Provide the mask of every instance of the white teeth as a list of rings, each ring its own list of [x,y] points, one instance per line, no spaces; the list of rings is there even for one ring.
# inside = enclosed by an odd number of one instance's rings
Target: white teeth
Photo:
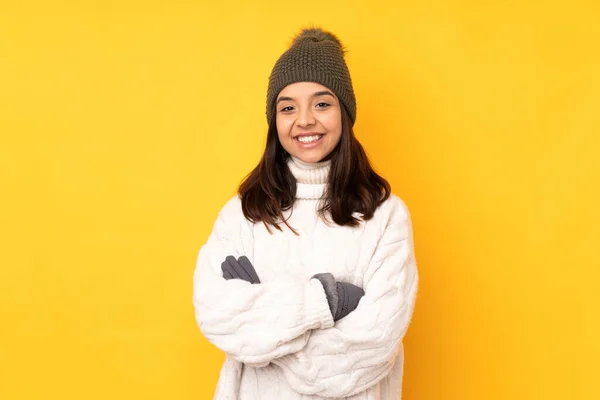
[[[314,142],[320,139],[321,137],[321,135],[317,135],[313,136],[310,136],[298,137],[297,140],[303,143],[309,143]]]

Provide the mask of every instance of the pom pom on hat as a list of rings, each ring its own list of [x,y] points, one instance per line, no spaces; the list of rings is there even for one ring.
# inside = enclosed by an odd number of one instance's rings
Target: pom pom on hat
[[[336,35],[330,32],[325,31],[319,28],[304,28],[294,39],[292,45],[293,45],[302,40],[311,40],[315,42],[318,42],[327,40],[335,42],[342,50],[345,54],[345,50],[340,40]]]

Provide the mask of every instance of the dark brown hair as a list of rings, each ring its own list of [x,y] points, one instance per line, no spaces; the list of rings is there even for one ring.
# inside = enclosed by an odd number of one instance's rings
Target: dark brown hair
[[[327,158],[331,160],[331,164],[324,202],[319,211],[320,216],[325,219],[326,213],[330,213],[330,218],[339,226],[358,226],[361,220],[353,215],[354,211],[360,213],[362,221],[371,219],[378,206],[390,197],[391,191],[390,184],[374,171],[362,146],[356,138],[353,131],[350,117],[344,106],[340,103],[342,118],[342,130],[340,142]],[[265,151],[258,165],[241,183],[238,190],[241,200],[243,213],[248,220],[254,223],[263,222],[269,231],[269,224],[281,231],[279,224],[282,222],[295,233],[297,232],[288,224],[283,215],[283,211],[290,209],[294,205],[296,190],[296,180],[286,163],[289,156],[279,141],[275,120],[269,126]]]

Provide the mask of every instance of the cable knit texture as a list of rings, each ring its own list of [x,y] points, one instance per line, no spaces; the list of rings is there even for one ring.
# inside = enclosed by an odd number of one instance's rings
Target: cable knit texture
[[[288,214],[290,225],[298,231],[298,237],[284,226],[282,232],[269,233],[262,223],[252,224],[244,218],[239,197],[235,196],[222,208],[206,243],[200,250],[194,275],[194,302],[196,320],[204,336],[227,355],[214,396],[217,400],[298,400],[340,398],[355,400],[398,400],[401,395],[403,364],[402,340],[411,319],[417,288],[418,276],[414,254],[411,222],[407,208],[397,196],[393,195],[377,209],[373,218],[353,228],[337,226],[318,217],[316,212],[325,191],[330,162],[310,164],[292,158],[287,162],[297,181],[297,200]],[[356,309],[347,316],[334,323],[322,283],[312,276],[318,273],[332,273],[337,280],[352,283],[364,289],[365,293]],[[247,256],[254,266],[262,283],[254,285],[242,280],[223,280],[220,266],[227,255]]]

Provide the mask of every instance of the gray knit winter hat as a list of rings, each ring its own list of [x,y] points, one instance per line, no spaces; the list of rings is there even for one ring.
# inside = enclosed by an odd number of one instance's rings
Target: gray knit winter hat
[[[334,34],[317,28],[303,29],[295,38],[290,48],[280,56],[273,69],[269,78],[266,109],[267,121],[270,125],[273,120],[273,106],[280,91],[289,84],[304,81],[315,82],[323,85],[332,90],[344,105],[349,114],[353,125],[356,118],[356,100],[349,71],[344,59],[345,51],[341,42]]]

